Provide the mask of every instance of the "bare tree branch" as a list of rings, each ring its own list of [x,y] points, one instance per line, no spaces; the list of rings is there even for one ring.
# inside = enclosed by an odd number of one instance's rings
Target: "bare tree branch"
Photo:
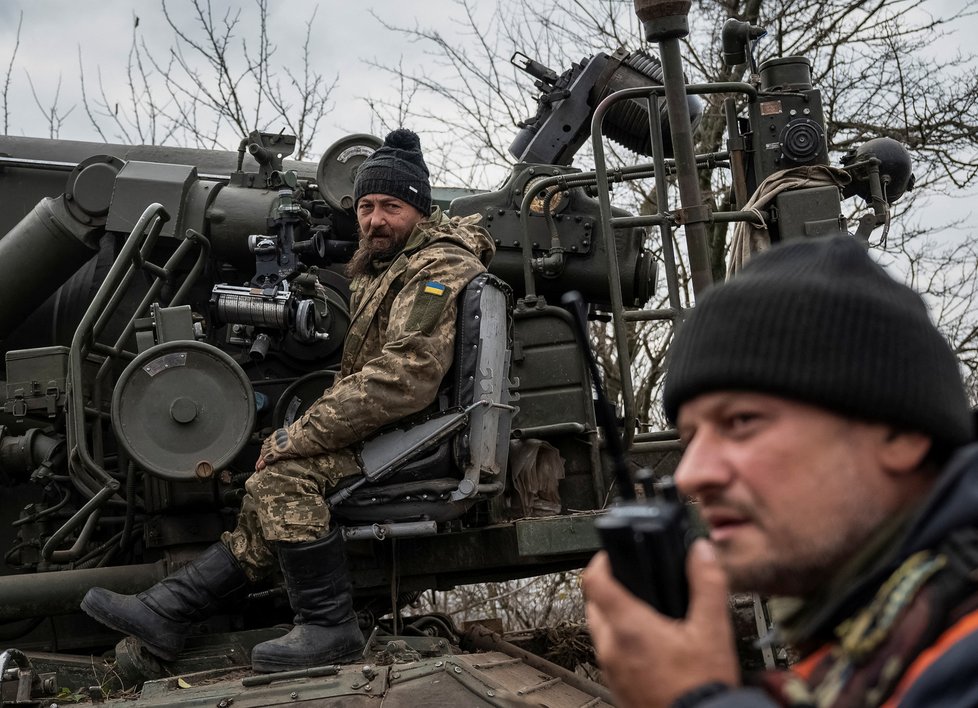
[[[23,20],[23,11],[20,11],[14,45],[5,75],[4,79],[2,95],[3,111],[3,130],[4,134],[8,134],[10,125],[9,102],[9,93],[15,61],[20,44],[20,39]]]
[[[328,79],[314,68],[311,49],[316,13],[315,7],[307,21],[301,63],[275,67],[276,47],[269,33],[267,0],[255,0],[257,19],[252,34],[246,35],[240,8],[217,14],[211,0],[192,0],[192,21],[184,22],[165,0],[160,0],[167,31],[172,32],[173,42],[165,52],[151,52],[141,34],[147,30],[134,15],[133,34],[127,63],[124,95],[103,83],[99,67],[96,95],[90,94],[85,68],[79,55],[83,106],[90,123],[103,139],[113,138],[124,142],[154,144],[171,141],[208,149],[236,147],[241,137],[256,129],[293,132],[297,139],[295,158],[303,159],[310,154],[322,121],[332,108],[331,97],[338,84],[338,76]]]
[[[35,103],[40,111],[45,116],[48,126],[49,137],[54,139],[59,137],[61,128],[66,118],[70,115],[74,108],[72,107],[63,112],[59,107],[62,78],[60,74],[58,80],[55,92],[49,107],[44,106],[38,94],[32,79],[29,73],[25,71]]]
[[[974,257],[959,249],[933,251],[934,234],[954,228],[951,224],[914,225],[917,195],[949,192],[978,185],[978,58],[973,52],[938,61],[927,47],[947,40],[957,21],[978,12],[972,3],[937,15],[926,0],[799,0],[789,3],[770,0],[702,0],[693,6],[684,56],[690,82],[747,80],[748,66],[728,67],[722,61],[719,38],[723,22],[731,16],[767,27],[769,35],[754,46],[757,61],[784,55],[807,55],[813,62],[813,82],[822,92],[830,154],[838,155],[876,136],[891,136],[908,146],[915,160],[916,190],[904,197],[894,216],[894,238],[905,263],[916,263],[914,283],[934,304],[936,317],[975,380],[975,326],[965,303],[972,303]],[[632,2],[577,0],[557,6],[497,0],[490,21],[475,12],[487,9],[471,0],[456,0],[460,19],[453,25],[384,26],[422,47],[414,64],[378,65],[402,85],[400,104],[372,98],[367,102],[383,121],[437,121],[444,129],[425,143],[440,178],[491,189],[512,165],[506,142],[514,124],[531,114],[528,81],[499,60],[519,50],[560,71],[589,53],[642,44]],[[628,338],[636,400],[655,424],[655,404],[669,332],[638,324]],[[726,128],[721,97],[708,97],[695,137],[698,153],[714,153],[725,148]],[[701,172],[703,198],[717,209],[730,209],[730,178],[722,169]],[[592,333],[608,375],[608,388],[613,393],[620,388],[610,334],[598,328]],[[652,186],[636,183],[616,194],[616,201],[631,211],[641,212],[654,200]],[[726,224],[714,224],[709,235],[714,271],[719,276],[724,270],[728,233]],[[584,170],[591,165],[587,148],[576,157]],[[683,293],[689,301],[689,286],[683,271]],[[652,238],[647,248],[658,253],[660,246]],[[950,264],[966,262],[968,268],[953,268]]]

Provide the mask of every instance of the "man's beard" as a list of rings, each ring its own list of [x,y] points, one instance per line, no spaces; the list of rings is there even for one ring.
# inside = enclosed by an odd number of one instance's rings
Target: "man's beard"
[[[385,230],[376,235],[383,235],[392,237],[392,245],[385,249],[376,248],[368,237],[360,236],[359,244],[357,249],[347,264],[344,271],[346,276],[351,279],[360,275],[375,276],[384,271],[392,257],[402,250],[409,234],[399,235],[395,234],[389,230]]]
[[[759,592],[766,595],[801,597],[809,596],[826,584],[873,535],[885,521],[886,514],[878,509],[871,509],[854,497],[845,502],[849,507],[845,516],[848,522],[826,530],[818,538],[781,536],[775,556],[760,559],[752,563],[730,565],[725,563],[722,549],[717,551],[720,563],[727,573],[730,589],[735,592]]]

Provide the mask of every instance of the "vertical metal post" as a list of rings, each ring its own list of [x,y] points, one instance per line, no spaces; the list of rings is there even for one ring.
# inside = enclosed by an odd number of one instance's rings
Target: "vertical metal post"
[[[631,360],[628,345],[628,340],[623,313],[624,309],[620,283],[620,275],[614,231],[611,221],[612,217],[612,209],[610,201],[610,183],[604,149],[601,138],[601,127],[607,107],[605,103],[605,111],[599,106],[592,118],[592,144],[594,152],[595,167],[599,206],[601,217],[601,228],[595,232],[595,237],[605,237],[609,272],[610,294],[613,315],[612,322],[617,352],[624,416],[623,445],[626,450],[630,448],[635,436],[636,420],[634,413],[634,396],[631,375]]]
[[[700,293],[712,284],[706,225],[710,218],[709,210],[702,202],[698,178],[679,40],[688,34],[688,13],[692,2],[681,0],[634,0],[637,17],[642,21],[648,41],[658,42],[659,47],[663,80],[681,203],[680,219],[685,233],[694,293]]]
[[[668,196],[667,173],[663,151],[663,143],[662,128],[659,119],[659,98],[652,93],[649,97],[649,121],[653,144],[653,160],[655,175],[654,180],[658,213],[665,214],[668,206]],[[670,307],[678,314],[682,311],[682,306],[672,238],[672,227],[664,221],[659,226]]]
[[[692,132],[686,94],[679,40],[673,37],[659,42],[668,115],[672,139],[680,199],[684,214],[683,225],[687,245],[693,288],[697,295],[712,284],[706,224],[710,215],[703,204],[699,186]]]

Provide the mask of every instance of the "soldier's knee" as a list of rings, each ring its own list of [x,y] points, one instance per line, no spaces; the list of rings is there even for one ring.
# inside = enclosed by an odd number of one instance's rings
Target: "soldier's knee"
[[[267,487],[269,478],[277,476],[277,472],[273,468],[276,462],[266,466],[260,470],[256,470],[245,482],[245,489],[247,493],[254,496],[263,489]]]

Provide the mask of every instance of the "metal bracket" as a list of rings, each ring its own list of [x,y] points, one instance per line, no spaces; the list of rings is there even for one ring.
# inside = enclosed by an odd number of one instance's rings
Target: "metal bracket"
[[[712,211],[709,205],[699,205],[690,207],[680,208],[676,209],[672,213],[675,223],[680,226],[688,224],[708,222],[712,221]]]

